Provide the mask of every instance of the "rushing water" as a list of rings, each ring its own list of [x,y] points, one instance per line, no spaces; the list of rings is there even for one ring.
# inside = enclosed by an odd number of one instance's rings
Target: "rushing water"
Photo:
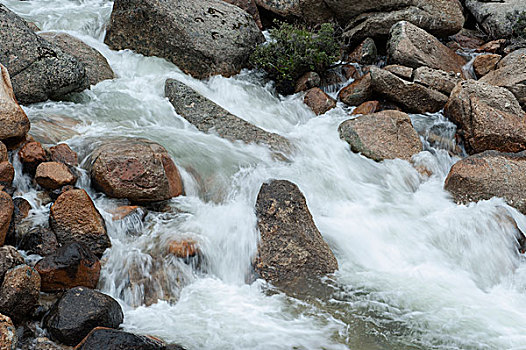
[[[130,51],[113,52],[102,41],[113,3],[105,0],[2,0],[8,7],[44,30],[66,31],[99,50],[106,57],[119,78],[100,83],[66,102],[47,102],[24,107],[32,122],[32,133],[45,143],[66,142],[84,159],[94,141],[111,136],[142,136],[158,142],[168,149],[182,173],[186,195],[170,201],[169,211],[149,213],[143,223],[137,218],[112,222],[110,211],[123,203],[93,192],[84,170],[78,184],[87,190],[106,219],[113,246],[105,255],[100,288],[120,301],[125,311],[125,330],[154,335],[192,349],[526,349],[526,265],[517,250],[515,219],[520,227],[526,227],[524,217],[498,199],[462,206],[455,205],[442,185],[451,165],[460,158],[449,155],[455,150],[453,125],[440,114],[411,116],[427,149],[414,157],[414,165],[397,159],[376,163],[352,152],[338,136],[337,126],[348,117],[349,110],[342,105],[318,118],[302,104],[302,96],[277,97],[270,86],[263,84],[256,73],[246,71],[233,78],[214,77],[208,81],[196,81],[165,60],[138,55]],[[338,259],[340,269],[328,283],[330,294],[300,301],[273,290],[262,281],[250,282],[250,265],[258,243],[254,205],[260,185],[270,178],[289,179],[298,185],[305,195],[316,224]],[[175,113],[163,93],[166,78],[179,79],[237,115],[265,129],[288,137],[297,149],[290,162],[276,161],[266,147],[229,142],[216,136],[201,133]],[[165,255],[168,240],[190,238],[197,241],[204,256],[199,263],[189,264]],[[28,185],[16,161],[18,193],[33,203],[33,220],[46,223],[49,207]],[[159,296],[167,300],[152,304],[152,299]]]

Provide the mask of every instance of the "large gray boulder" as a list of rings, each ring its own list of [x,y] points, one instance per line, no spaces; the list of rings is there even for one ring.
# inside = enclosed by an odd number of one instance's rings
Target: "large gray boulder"
[[[9,71],[15,95],[19,102],[23,104],[33,103],[53,99],[59,99],[68,93],[81,91],[90,86],[85,71],[84,65],[72,56],[64,52],[59,48],[40,37],[31,30],[25,21],[4,6],[0,4],[0,61]]]
[[[297,186],[287,180],[274,180],[261,186],[256,203],[256,212],[258,219],[258,226],[261,236],[255,261],[255,270],[260,277],[272,283],[286,292],[295,293],[304,288],[304,284],[336,271],[338,267],[338,263],[328,244],[324,241],[314,222],[307,206],[305,198]]]
[[[174,107],[175,111],[201,131],[207,133],[213,132],[223,138],[233,141],[242,141],[246,143],[258,143],[268,145],[271,150],[283,154],[288,154],[291,150],[291,146],[287,139],[279,135],[264,130],[232,114],[186,85],[176,80],[168,79],[165,85],[165,94]]]
[[[116,0],[105,39],[105,43],[115,50],[130,49],[145,55],[162,57],[174,63],[186,73],[200,79],[219,74],[229,76],[236,74],[245,66],[252,51],[256,45],[264,40],[263,36],[252,17],[248,13],[237,7],[220,0],[180,1],[172,0]]]
[[[465,0],[465,7],[470,11],[486,33],[496,38],[509,38],[512,33],[513,20],[509,18],[516,12],[522,12],[526,11],[526,2],[523,0],[503,0],[495,1]]]
[[[295,19],[299,19],[304,22],[308,23],[317,24],[328,22],[334,18],[334,14],[331,9],[327,6],[326,1],[314,0],[256,0],[256,4],[262,8],[280,17],[283,17]]]

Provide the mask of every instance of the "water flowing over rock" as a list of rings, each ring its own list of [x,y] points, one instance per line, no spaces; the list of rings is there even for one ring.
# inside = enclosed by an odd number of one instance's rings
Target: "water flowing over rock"
[[[102,142],[91,154],[91,164],[89,168],[93,185],[98,189],[111,197],[118,198],[126,198],[133,202],[151,202],[167,200],[183,194],[183,184],[178,170],[167,151],[164,147],[150,140],[134,138],[120,138]]]
[[[466,61],[431,35],[424,30],[406,21],[402,21],[395,24],[390,31],[390,36],[387,48],[388,52],[388,59],[391,64],[398,64],[414,68],[424,66],[449,72],[462,73],[462,68]]]
[[[105,43],[117,50],[128,48],[145,55],[162,57],[174,63],[186,73],[200,79],[219,74],[227,76],[236,74],[245,66],[254,47],[263,41],[263,37],[253,18],[249,14],[238,7],[219,0],[183,1],[135,0],[116,0],[114,5],[109,27],[106,34]]]
[[[176,80],[168,79],[165,85],[165,94],[177,113],[183,117],[201,131],[207,133],[212,132],[222,137],[231,141],[242,141],[246,143],[259,143],[268,145],[271,150],[282,153],[287,154],[291,152],[291,146],[287,139],[279,135],[268,132],[232,114],[186,85]]]
[[[514,153],[502,153],[495,151],[487,151],[482,153],[467,157],[453,165],[445,182],[445,189],[452,193],[455,200],[460,203],[465,203],[482,200],[487,200],[493,197],[502,197],[509,205],[514,207],[523,213],[526,213],[526,152]]]
[[[8,9],[4,5],[0,5],[0,62],[7,68],[10,73],[15,95],[19,102],[23,104],[33,103],[53,99],[59,99],[68,93],[82,91],[89,86],[85,71],[84,65],[73,57],[34,33],[28,26],[26,22]]]
[[[137,335],[119,330],[101,327],[97,327],[91,331],[81,343],[77,347],[78,350],[93,350],[106,349],[110,350],[115,349],[142,350],[165,350],[166,348],[165,343],[155,338],[142,335]]]
[[[513,94],[506,89],[490,85],[483,82],[470,80],[459,83],[452,92],[450,97],[444,109],[444,115],[459,127],[458,133],[464,138],[466,150],[469,154],[481,152],[487,150],[497,150],[503,152],[518,152],[526,149],[526,116]]]
[[[0,246],[4,244],[5,239],[10,226],[13,214],[14,209],[14,205],[11,197],[6,192],[0,191]]]
[[[17,340],[16,329],[13,323],[10,318],[4,315],[0,314],[0,348],[7,350],[16,350],[17,346]]]
[[[18,104],[14,94],[9,74],[7,68],[1,64],[0,65],[0,129],[0,140],[7,142],[14,139],[19,139],[25,137],[30,128],[30,123],[28,118],[22,108]],[[6,153],[5,145],[2,145],[2,149],[0,159],[4,159],[4,150]]]
[[[109,296],[85,287],[76,287],[65,292],[58,302],[52,308],[49,315],[45,318],[44,323],[46,328],[54,338],[63,343],[69,345],[76,345],[93,329],[98,326],[112,328],[116,328],[123,322],[123,313],[119,303]]]
[[[411,120],[407,114],[397,111],[384,111],[376,113],[365,115],[343,122],[339,127],[340,137],[350,145],[353,152],[362,153],[363,155],[376,161],[398,158],[406,160],[410,160],[413,155],[422,151],[422,144],[418,135],[412,125]]]
[[[350,43],[355,43],[368,37],[379,38],[386,37],[394,24],[400,21],[407,21],[415,24],[434,35],[443,37],[454,34],[460,31],[464,23],[463,10],[461,4],[456,0],[383,0],[377,1],[357,0],[324,0],[345,24],[349,19],[344,36]]]
[[[495,38],[509,38],[512,33],[513,19],[513,13],[526,11],[526,3],[522,0],[507,0],[491,1],[477,0],[465,0],[465,6],[473,15],[478,23],[480,24],[486,33]],[[512,15],[511,19],[509,15]]]
[[[36,307],[38,302],[41,282],[38,272],[32,268],[26,265],[20,265],[7,271],[0,289],[0,313],[9,316],[16,324],[29,316]]]
[[[66,33],[47,32],[37,34],[41,37],[57,46],[64,52],[74,57],[84,65],[86,74],[90,85],[95,85],[101,81],[115,78],[115,75],[104,56],[99,52],[82,41]]]
[[[61,163],[55,162],[44,162],[39,164],[36,170],[35,177],[35,181],[42,187],[47,189],[54,190],[66,185],[74,185],[77,179],[77,177],[71,172],[67,166]]]
[[[24,259],[20,254],[14,247],[10,246],[2,246],[0,249],[0,284],[3,280],[4,276],[7,271],[15,267],[24,263]]]
[[[274,180],[261,186],[256,203],[256,211],[261,238],[255,263],[255,270],[260,277],[275,285],[285,291],[294,293],[298,289],[302,289],[304,283],[334,272],[338,269],[338,263],[330,248],[324,240],[317,228],[308,209],[305,198],[297,186],[289,181],[281,180]]]
[[[85,190],[75,189],[62,193],[51,207],[49,221],[51,227],[55,233],[60,244],[66,244],[72,242],[79,242],[85,244],[96,256],[101,256],[107,248],[111,246],[110,240],[107,234],[104,220],[94,205],[91,199]]]

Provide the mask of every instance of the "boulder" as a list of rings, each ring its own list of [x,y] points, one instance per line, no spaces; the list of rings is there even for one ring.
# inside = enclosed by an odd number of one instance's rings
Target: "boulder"
[[[66,185],[74,185],[77,180],[77,178],[69,169],[65,164],[56,162],[44,162],[39,164],[36,170],[35,179],[38,184],[45,189],[54,190]]]
[[[166,149],[159,144],[146,139],[132,138],[122,138],[105,141],[94,149],[91,155],[90,173],[93,185],[108,196],[116,198],[125,198],[134,202],[151,202],[167,200],[183,194],[183,184],[178,170]]]
[[[24,263],[24,259],[20,254],[14,247],[10,246],[2,246],[0,249],[0,285],[3,280],[5,273],[9,270],[15,267]]]
[[[414,70],[413,77],[413,82],[420,84],[432,89],[440,92],[448,96],[454,88],[458,82],[463,81],[463,78],[458,74],[451,72],[447,72],[440,70],[434,69],[427,67],[420,67]]]
[[[395,24],[391,29],[389,41],[387,46],[388,56],[388,61],[392,64],[398,64],[414,68],[424,66],[448,72],[462,73],[462,68],[466,63],[465,59],[460,56],[444,45],[432,35],[428,33],[424,30],[406,21],[402,21]]]
[[[287,139],[279,135],[268,132],[232,114],[186,85],[176,80],[168,79],[165,85],[165,94],[177,113],[191,123],[199,130],[206,133],[214,133],[221,137],[231,141],[242,141],[246,143],[258,143],[268,145],[270,149],[276,152],[287,154],[291,152],[291,146]]]
[[[376,1],[358,0],[324,0],[333,9],[342,22],[348,23],[344,33],[344,38],[351,43],[356,43],[368,37],[377,38],[386,38],[392,26],[399,21],[406,21],[417,24],[421,28],[438,37],[445,37],[459,32],[464,24],[463,9],[458,0],[380,0]]]
[[[385,70],[372,66],[370,70],[373,91],[400,105],[408,112],[417,113],[436,112],[442,109],[448,99],[447,96],[437,91],[416,83],[408,82]]]
[[[371,97],[372,93],[372,88],[371,75],[372,74],[368,73],[353,81],[352,83],[345,87],[339,92],[338,97],[342,102],[350,106],[357,106],[365,102]]]
[[[366,38],[363,42],[354,49],[347,57],[347,62],[353,62],[365,65],[373,64],[377,58],[377,48],[375,43],[372,38]]]
[[[26,143],[19,151],[18,154],[21,162],[23,166],[24,171],[30,174],[35,174],[37,168],[40,163],[47,161],[47,156],[46,152],[40,143],[35,141]]]
[[[59,99],[68,93],[82,91],[89,86],[85,71],[84,65],[73,57],[34,33],[28,26],[26,22],[4,6],[0,4],[0,61],[9,71],[15,95],[20,103],[27,104],[53,99]]]
[[[336,271],[338,267],[337,261],[332,251],[319,232],[308,209],[305,198],[297,186],[289,181],[281,180],[274,180],[261,186],[256,203],[256,213],[258,220],[258,226],[261,236],[254,265],[256,273],[262,278],[288,293],[293,293],[304,288],[305,283]]]
[[[130,350],[165,350],[166,348],[164,342],[152,337],[134,334],[109,328],[97,327],[88,334],[76,348],[78,350],[100,350],[98,349],[113,350],[125,349]]]
[[[496,54],[484,54],[476,57],[473,62],[473,68],[475,73],[478,78],[480,78],[484,76],[490,72],[496,69],[497,64],[503,56]]]
[[[107,248],[111,246],[110,240],[107,234],[106,228],[104,220],[94,205],[91,199],[85,190],[78,189],[74,189],[62,193],[51,207],[49,221],[51,227],[56,235],[58,242],[63,245],[72,242],[79,242],[85,244],[96,256],[101,256]]]
[[[317,115],[321,115],[336,107],[336,101],[323,91],[319,88],[315,87],[308,90],[304,97],[304,103]]]
[[[30,123],[28,118],[24,111],[17,103],[7,68],[0,63],[0,141],[4,141],[8,143],[25,137],[30,128]],[[0,160],[7,160],[7,148],[2,143],[0,153]],[[0,3],[0,19],[1,17],[2,6]],[[2,57],[0,51],[0,62]],[[0,49],[1,51],[1,40],[0,42]]]
[[[252,16],[257,25],[259,29],[263,29],[258,9],[255,0],[223,0],[240,8],[244,10]]]
[[[130,49],[148,56],[157,56],[171,61],[186,73],[200,79],[218,74],[229,76],[236,74],[247,65],[249,56],[256,45],[263,42],[264,38],[252,17],[246,12],[221,0],[180,1],[136,0],[116,0],[114,4],[109,26],[105,38],[105,43],[115,50]]]
[[[7,186],[11,186],[15,175],[15,171],[13,165],[7,161],[3,161],[5,162],[0,162],[0,185]]]
[[[487,150],[497,150],[503,152],[518,152],[526,149],[526,117],[517,100],[508,90],[478,81],[469,80],[459,83],[451,93],[450,97],[444,109],[445,116],[458,126],[457,132],[464,140],[466,151],[470,154],[478,153]]]
[[[47,256],[55,253],[59,247],[59,245],[56,236],[50,229],[43,227],[38,226],[32,228],[26,233],[22,236],[20,242],[18,246],[19,249],[24,250],[29,254],[36,254],[42,256]]]
[[[17,338],[16,329],[13,323],[9,317],[4,315],[0,314],[0,349],[9,350],[17,350]]]
[[[81,243],[73,242],[60,248],[54,253],[45,257],[39,261],[35,266],[41,277],[41,290],[45,292],[53,292],[66,290],[78,286],[82,286],[94,289],[97,286],[100,274],[101,266],[98,258]]]
[[[423,148],[419,136],[414,128],[408,115],[402,112],[389,110],[361,116],[344,122],[339,126],[340,137],[350,145],[352,151],[363,154],[365,156],[376,161],[398,158],[406,160],[410,160],[413,155],[419,153]]]
[[[114,79],[115,75],[105,57],[95,49],[78,39],[66,33],[50,32],[46,32],[37,34],[41,37],[60,48],[63,52],[72,56],[84,65],[86,75],[90,85],[96,85],[98,82],[109,79]]]
[[[62,143],[55,146],[49,148],[48,153],[49,151],[50,160],[54,162],[58,162],[63,163],[70,166],[78,166],[78,157],[77,153],[72,150],[67,144]]]
[[[516,12],[522,12],[526,11],[526,3],[522,0],[507,0],[491,1],[469,0],[465,0],[465,7],[474,17],[486,33],[495,38],[510,38],[512,34],[513,19]]]
[[[514,153],[502,153],[495,151],[487,151],[463,159],[453,165],[445,182],[445,189],[450,192],[457,203],[465,203],[483,200],[487,200],[493,197],[502,197],[509,205],[514,207],[524,214],[526,213],[526,152]]]
[[[38,304],[40,289],[40,285],[41,281],[38,272],[26,265],[20,265],[12,269],[8,270],[5,274],[3,282],[0,288],[0,313],[9,316],[16,324],[31,315],[31,314]]]
[[[90,331],[96,327],[101,327],[116,328],[123,322],[123,312],[118,302],[109,296],[85,287],[76,287],[65,292],[58,302],[54,305],[49,314],[45,317],[44,322],[45,327],[49,332],[53,338],[67,345],[77,345]]]
[[[283,17],[293,19],[297,19],[310,24],[319,24],[331,21],[333,19],[334,15],[330,8],[325,3],[325,1],[313,0],[296,0],[292,1],[288,0],[255,0],[256,5],[278,17]]]
[[[0,191],[0,247],[4,244],[5,239],[11,223],[14,209],[14,206],[12,198],[6,192]]]

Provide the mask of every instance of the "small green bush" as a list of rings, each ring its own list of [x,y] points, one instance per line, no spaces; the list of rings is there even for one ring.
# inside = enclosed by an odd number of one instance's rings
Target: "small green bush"
[[[340,50],[340,46],[335,38],[335,30],[333,24],[324,23],[316,33],[287,23],[275,22],[277,27],[269,30],[271,41],[258,46],[251,56],[250,61],[254,67],[265,71],[270,79],[275,80],[277,89],[280,93],[287,94],[293,93],[296,80],[307,72],[312,71],[322,74],[331,64],[337,60]]]
[[[526,39],[526,11],[518,12],[520,11],[516,11],[512,14],[508,14],[508,18],[512,23],[513,36],[517,38],[524,39]]]

